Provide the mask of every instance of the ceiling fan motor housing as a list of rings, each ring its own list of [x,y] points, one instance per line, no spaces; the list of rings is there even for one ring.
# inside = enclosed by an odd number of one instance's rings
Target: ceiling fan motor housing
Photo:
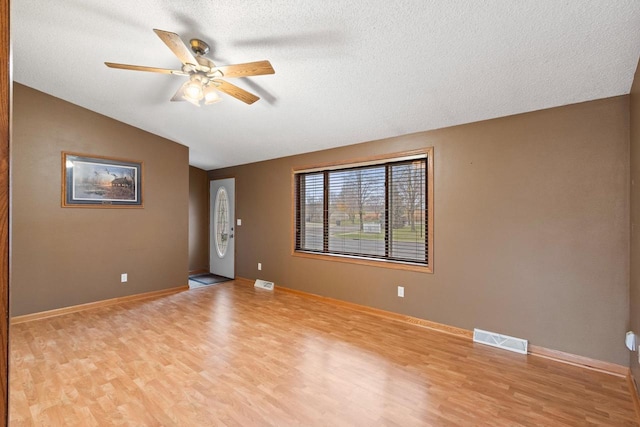
[[[190,45],[193,52],[197,55],[206,55],[210,50],[210,48],[208,44],[203,41],[199,39],[190,39]]]

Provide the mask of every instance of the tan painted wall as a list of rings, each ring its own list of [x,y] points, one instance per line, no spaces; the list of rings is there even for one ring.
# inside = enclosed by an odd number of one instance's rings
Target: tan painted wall
[[[213,171],[209,177],[236,176],[237,218],[242,218],[242,226],[237,228],[237,276],[270,280],[279,285],[468,329],[476,327],[529,339],[532,344],[625,365],[629,362],[622,340],[628,322],[629,238],[628,97],[617,97],[482,122]],[[435,149],[435,192],[434,275],[295,257],[291,256],[291,168],[431,146]],[[405,299],[396,297],[396,286],[405,286]],[[263,271],[257,272],[257,262],[263,262]]]
[[[15,316],[95,301],[186,285],[188,270],[188,199],[189,195],[188,148],[26,87],[16,83],[14,90],[12,156],[12,175],[11,314]],[[144,161],[144,209],[95,209],[61,208],[61,154],[62,150]],[[128,273],[128,283],[120,284],[120,273]]]
[[[631,187],[631,239],[630,284],[630,324],[629,329],[633,330],[636,334],[640,334],[640,65],[636,71],[630,95],[630,139]],[[640,384],[640,366],[638,362],[638,353],[630,353],[630,364],[632,372],[637,384]]]
[[[209,271],[209,204],[208,200],[209,196],[209,182],[208,173],[201,169],[190,166],[189,169],[189,271],[205,270]]]

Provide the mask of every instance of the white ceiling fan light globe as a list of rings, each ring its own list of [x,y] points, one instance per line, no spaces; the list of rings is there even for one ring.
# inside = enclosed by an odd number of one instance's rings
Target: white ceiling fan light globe
[[[204,96],[202,86],[199,80],[192,80],[187,84],[185,88],[184,93],[185,98],[191,98],[189,99],[200,101]]]
[[[222,100],[221,99],[217,91],[213,85],[210,85],[204,88],[204,101],[205,105],[208,105],[216,103]]]
[[[189,97],[185,95],[184,97],[183,95],[183,99],[194,105],[198,107],[200,107],[200,101],[196,99],[192,99]]]

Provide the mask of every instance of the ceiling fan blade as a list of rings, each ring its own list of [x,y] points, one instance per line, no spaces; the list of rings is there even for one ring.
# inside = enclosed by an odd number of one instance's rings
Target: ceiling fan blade
[[[260,99],[260,98],[232,84],[222,80],[213,80],[214,84],[216,85],[217,89],[246,103],[247,104],[252,104]]]
[[[161,68],[133,65],[105,62],[105,65],[111,68],[124,69],[128,70],[143,71],[159,73],[181,75],[189,75],[181,70],[173,70]]]
[[[223,80],[215,80],[213,81],[218,89],[223,92],[234,97],[247,104],[252,104],[260,98],[249,92]]]
[[[153,31],[160,37],[163,42],[167,45],[183,64],[190,64],[196,67],[199,65],[197,61],[187,46],[183,42],[177,34],[163,30],[155,29]]]
[[[253,76],[271,74],[275,74],[275,71],[269,61],[265,60],[264,61],[260,61],[248,63],[232,65],[216,67],[212,72],[218,70],[222,72],[224,77],[228,78]]]

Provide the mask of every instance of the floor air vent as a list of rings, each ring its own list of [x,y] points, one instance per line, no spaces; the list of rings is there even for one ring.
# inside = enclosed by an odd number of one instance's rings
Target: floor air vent
[[[274,283],[272,282],[267,281],[259,279],[257,279],[254,285],[254,287],[272,291],[274,288]]]
[[[523,354],[527,354],[528,346],[528,341],[521,339],[482,330],[478,329],[474,329],[473,340],[475,342]]]

